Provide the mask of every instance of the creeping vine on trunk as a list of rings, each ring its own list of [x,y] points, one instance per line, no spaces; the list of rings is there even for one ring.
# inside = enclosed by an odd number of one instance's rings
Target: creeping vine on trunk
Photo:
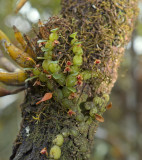
[[[14,26],[15,36],[23,48],[22,50],[16,48],[5,35],[1,34],[1,39],[4,39],[4,46],[11,57],[24,69],[14,73],[2,73],[6,78],[0,76],[0,80],[5,83],[20,84],[26,83],[27,91],[24,103],[21,105],[22,119],[21,128],[13,147],[13,152],[10,158],[12,160],[40,160],[44,159],[77,160],[86,160],[91,159],[91,149],[93,145],[94,133],[95,133],[99,122],[104,122],[103,113],[105,112],[111,90],[117,78],[117,72],[125,46],[130,39],[131,34],[134,27],[134,23],[138,13],[137,4],[137,0],[62,0],[62,8],[60,17],[52,17],[45,23],[39,21],[38,26],[38,32],[35,30],[35,37],[31,40],[26,34],[23,38],[20,32]],[[21,79],[20,74],[23,75]]]

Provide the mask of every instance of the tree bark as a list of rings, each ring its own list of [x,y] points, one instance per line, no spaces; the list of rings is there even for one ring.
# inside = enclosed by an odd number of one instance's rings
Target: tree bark
[[[13,152],[9,160],[42,160],[47,159],[51,160],[50,151],[54,143],[53,141],[57,135],[62,134],[64,138],[64,143],[60,148],[62,153],[59,159],[62,160],[86,160],[91,159],[90,155],[93,144],[94,134],[96,131],[99,121],[103,120],[102,116],[106,109],[106,105],[108,101],[111,90],[117,78],[117,71],[123,55],[125,44],[129,41],[131,33],[133,29],[138,10],[137,7],[137,0],[114,0],[105,0],[107,1],[99,0],[61,0],[62,8],[61,12],[62,18],[57,17],[53,17],[44,25],[39,27],[39,34],[33,41],[35,44],[35,49],[38,57],[40,54],[40,50],[36,43],[37,39],[48,39],[50,30],[58,27],[61,34],[60,43],[59,47],[55,48],[55,53],[59,51],[65,54],[69,52],[69,44],[72,39],[68,36],[77,31],[78,38],[82,43],[83,53],[83,65],[81,66],[81,70],[93,71],[95,76],[83,82],[82,86],[77,87],[78,95],[73,100],[67,98],[68,102],[69,103],[65,104],[65,98],[61,100],[58,100],[59,96],[55,96],[50,100],[37,105],[36,104],[46,92],[50,92],[54,93],[57,88],[62,89],[53,81],[49,79],[49,84],[43,83],[44,86],[33,86],[33,82],[28,83],[26,96],[24,102],[21,106],[22,118],[21,128],[13,147]],[[97,110],[94,115],[95,116],[90,115],[90,110],[86,110],[85,106],[88,102],[90,104],[94,103]],[[47,148],[48,156],[41,154],[40,151],[45,147]],[[70,116],[67,111],[70,110],[74,111],[75,115]],[[69,54],[69,59],[73,59],[72,58]]]

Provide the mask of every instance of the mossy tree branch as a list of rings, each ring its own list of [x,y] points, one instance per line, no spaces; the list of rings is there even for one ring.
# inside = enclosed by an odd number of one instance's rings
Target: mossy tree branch
[[[40,160],[44,159],[79,160],[86,160],[90,159],[90,154],[93,142],[94,134],[96,131],[98,125],[98,121],[102,122],[104,120],[102,116],[106,108],[105,108],[108,101],[110,92],[117,78],[117,72],[124,50],[125,44],[129,41],[131,33],[133,29],[138,10],[136,0],[114,0],[105,0],[62,0],[62,10],[61,12],[62,18],[57,17],[53,17],[45,24],[39,23],[39,33],[35,39],[27,43],[32,44],[34,52],[35,52],[37,57],[41,57],[42,52],[41,51],[41,46],[46,46],[44,47],[53,52],[48,55],[44,53],[44,56],[40,59],[36,59],[36,72],[32,70],[32,74],[36,74],[41,83],[28,82],[27,94],[24,102],[21,106],[23,120],[21,126],[21,128],[13,147],[13,152],[10,158],[12,160]],[[46,92],[53,93],[53,98],[49,100],[36,105],[37,103]],[[65,88],[67,88],[75,94],[66,95]],[[38,45],[37,40],[47,40],[46,44],[43,42]],[[54,71],[58,71],[59,80],[54,73]],[[47,59],[52,59],[52,63],[48,66],[49,61]],[[38,74],[37,69],[43,72],[41,77],[41,73]],[[54,49],[51,42],[54,38]],[[55,28],[59,28],[56,36]],[[76,76],[74,71],[78,69]],[[44,77],[45,72],[49,76]],[[61,136],[60,140],[55,139]],[[42,65],[42,69],[37,68]],[[65,82],[61,78],[65,77]],[[40,60],[46,57],[46,60]],[[72,66],[67,69],[71,64]]]

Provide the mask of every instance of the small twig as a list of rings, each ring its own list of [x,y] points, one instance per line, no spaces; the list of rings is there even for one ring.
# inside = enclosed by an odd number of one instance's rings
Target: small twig
[[[2,97],[8,95],[16,94],[26,89],[27,88],[23,87],[17,89],[13,91],[10,91],[4,88],[0,87],[0,97]]]

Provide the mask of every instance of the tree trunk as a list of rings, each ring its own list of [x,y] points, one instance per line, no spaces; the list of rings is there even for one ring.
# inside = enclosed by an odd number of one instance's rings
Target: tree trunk
[[[47,82],[42,82],[42,86],[33,86],[33,82],[28,83],[26,96],[24,102],[21,106],[22,116],[23,119],[21,124],[21,128],[13,147],[13,152],[9,160],[42,160],[46,159],[75,160],[86,160],[91,159],[90,157],[91,149],[93,145],[94,133],[95,133],[99,122],[104,121],[102,116],[106,109],[106,106],[108,102],[110,92],[117,78],[117,72],[124,49],[124,45],[129,41],[131,33],[133,29],[138,10],[137,9],[137,0],[91,0],[61,0],[62,7],[61,14],[63,18],[56,17],[52,17],[46,24],[39,27],[39,33],[33,41],[35,44],[35,49],[38,57],[40,54],[40,50],[36,43],[37,39],[48,39],[50,30],[58,27],[61,34],[59,40],[60,44],[55,48],[54,53],[62,52],[64,58],[60,57],[62,61],[72,60],[73,54],[70,50],[70,43],[72,39],[69,37],[72,33],[77,32],[78,40],[82,42],[83,54],[83,63],[80,69],[80,75],[84,76],[80,86],[76,86],[77,94],[75,97],[65,98],[67,97],[60,98],[60,94],[56,91],[62,90],[62,86],[58,85],[52,79]],[[38,106],[36,104],[46,92],[53,92],[53,98],[48,101],[40,103]],[[62,135],[64,141],[62,145],[58,145],[55,141],[57,135]],[[60,147],[55,152],[55,157],[51,155],[51,148],[56,145]],[[48,155],[40,153],[43,148],[47,148]],[[58,157],[58,152],[61,148],[61,156]],[[84,78],[90,76],[91,71],[91,78]]]

